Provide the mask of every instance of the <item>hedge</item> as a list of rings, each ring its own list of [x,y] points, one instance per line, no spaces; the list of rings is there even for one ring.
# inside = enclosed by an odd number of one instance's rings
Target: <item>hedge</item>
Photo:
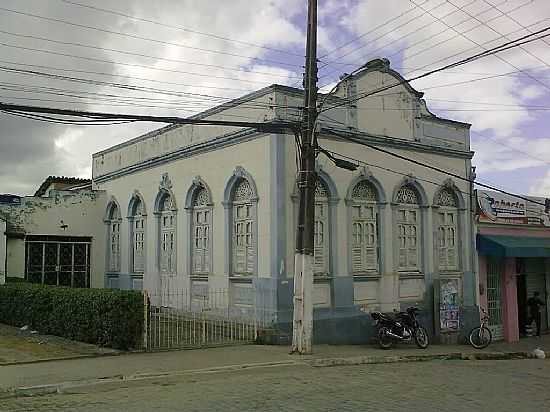
[[[106,289],[82,289],[20,283],[10,283],[0,286],[0,323],[19,327],[26,325],[44,334],[49,334],[83,342],[125,350],[142,347],[142,333],[144,321],[143,295],[137,291],[125,291]]]

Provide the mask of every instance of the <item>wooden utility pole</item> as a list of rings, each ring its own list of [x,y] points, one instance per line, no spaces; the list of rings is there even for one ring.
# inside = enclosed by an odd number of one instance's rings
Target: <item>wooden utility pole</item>
[[[297,176],[297,183],[299,194],[299,206],[296,239],[294,278],[294,304],[292,352],[296,352],[300,354],[308,354],[312,352],[313,314],[312,294],[313,288],[314,221],[315,203],[314,198],[316,182],[315,167],[315,148],[316,144],[315,125],[317,113],[317,0],[308,0],[308,22],[304,87],[304,101],[303,118],[301,128],[301,161]]]

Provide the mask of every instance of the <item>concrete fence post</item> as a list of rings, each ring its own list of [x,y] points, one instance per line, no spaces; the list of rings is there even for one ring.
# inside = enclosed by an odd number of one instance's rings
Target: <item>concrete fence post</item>
[[[149,349],[148,344],[148,340],[149,318],[149,299],[147,290],[143,290],[144,305],[144,321],[143,338],[143,342],[144,350],[146,351]]]

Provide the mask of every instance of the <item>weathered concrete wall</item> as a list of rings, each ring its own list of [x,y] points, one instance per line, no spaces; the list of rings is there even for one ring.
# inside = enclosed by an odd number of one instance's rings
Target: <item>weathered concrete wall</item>
[[[53,191],[51,197],[27,197],[23,199],[21,206],[6,208],[2,210],[10,225],[17,229],[18,236],[8,239],[8,276],[23,276],[25,272],[25,244],[23,236],[34,235],[69,236],[84,236],[92,238],[90,263],[91,267],[91,287],[103,287],[103,279],[105,264],[105,228],[102,223],[106,202],[106,194],[98,191],[63,192]]]
[[[6,265],[7,248],[6,235],[6,222],[0,218],[0,285],[5,283]]]

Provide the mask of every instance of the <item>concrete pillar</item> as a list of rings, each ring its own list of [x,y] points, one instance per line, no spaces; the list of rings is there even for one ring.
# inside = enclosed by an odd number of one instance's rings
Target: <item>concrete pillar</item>
[[[517,295],[516,272],[516,262],[515,258],[506,258],[504,261],[504,269],[502,277],[501,294],[501,302],[504,340],[507,342],[515,342],[519,341],[519,333],[518,310]]]

